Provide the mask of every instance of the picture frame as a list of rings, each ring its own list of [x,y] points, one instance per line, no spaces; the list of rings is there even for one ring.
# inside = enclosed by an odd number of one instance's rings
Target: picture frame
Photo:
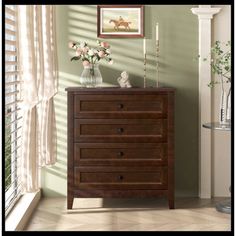
[[[144,38],[144,5],[97,5],[97,36],[101,38]]]

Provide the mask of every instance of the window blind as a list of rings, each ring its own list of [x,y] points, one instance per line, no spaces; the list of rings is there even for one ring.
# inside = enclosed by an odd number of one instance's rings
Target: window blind
[[[19,105],[21,101],[21,83],[19,75],[18,50],[17,20],[17,7],[14,5],[5,5],[5,215],[7,215],[21,195],[21,187],[19,161],[19,154],[21,150],[22,121],[22,111]]]

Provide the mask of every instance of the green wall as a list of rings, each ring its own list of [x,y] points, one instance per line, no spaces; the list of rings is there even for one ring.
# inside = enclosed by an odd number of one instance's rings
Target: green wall
[[[190,9],[195,6],[187,5],[145,5],[145,36],[147,39],[147,85],[151,86],[155,85],[156,72],[155,49],[155,32],[156,22],[159,22],[160,55],[159,60],[159,80],[162,86],[170,86],[176,88],[175,145],[175,170],[176,196],[198,196],[198,65],[195,59],[198,54],[198,21],[196,16],[192,14]],[[64,88],[71,86],[77,86],[79,83],[79,77],[82,71],[81,61],[70,61],[72,51],[68,49],[68,43],[70,40],[75,41],[85,41],[92,45],[96,46],[97,34],[97,9],[95,5],[61,5],[56,7],[57,19],[57,41],[59,64],[59,91],[55,98],[56,119],[57,133],[58,137],[57,146],[58,161],[53,167],[42,168],[42,187],[44,196],[66,196],[67,186],[67,95]],[[104,82],[110,84],[117,84],[116,80],[122,71],[126,70],[130,74],[130,78],[132,85],[143,86],[143,39],[139,38],[135,39],[125,39],[105,39],[110,43],[111,47],[114,64],[110,65],[105,62],[101,62],[100,67]]]

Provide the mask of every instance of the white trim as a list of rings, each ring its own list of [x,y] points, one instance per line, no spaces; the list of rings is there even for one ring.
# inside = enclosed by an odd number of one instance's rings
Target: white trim
[[[37,205],[41,197],[41,192],[40,190],[34,193],[27,193],[22,196],[11,211],[7,217],[5,221],[5,230],[8,231],[18,231],[23,230],[26,225],[28,222],[33,211]]]
[[[200,5],[199,8],[191,8],[192,13],[198,15],[199,25],[199,55],[201,56],[199,60],[199,198],[211,198],[212,191],[211,190],[211,159],[211,130],[203,128],[202,125],[204,123],[211,122],[211,111],[212,107],[211,100],[211,91],[207,85],[211,80],[211,68],[209,63],[203,62],[203,58],[204,58],[210,55],[211,45],[211,20],[214,14],[217,14],[222,8],[213,8],[209,5]]]
[[[216,14],[222,9],[220,8],[214,8],[204,7],[206,8],[200,7],[202,8],[193,8],[191,9],[193,14],[199,15],[198,16],[198,18],[201,19],[212,19],[214,14]]]

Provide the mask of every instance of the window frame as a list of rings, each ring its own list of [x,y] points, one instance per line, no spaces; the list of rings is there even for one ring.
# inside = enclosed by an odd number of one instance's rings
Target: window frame
[[[20,141],[21,143],[22,121],[22,116],[20,107],[21,95],[21,83],[19,75],[18,45],[17,18],[17,5],[5,5],[5,22],[4,26],[5,36],[4,38],[5,40],[5,89],[4,99],[5,111],[4,115],[5,131],[5,156],[4,160],[5,178],[4,184],[5,196],[5,218],[14,206],[21,196],[21,187],[19,159],[21,148]],[[6,167],[6,159],[10,158],[10,164]],[[10,143],[6,148],[6,141],[9,137]],[[10,169],[10,175],[5,174],[7,169]],[[7,147],[10,147],[10,152],[6,153]],[[9,125],[6,120],[9,116],[10,118]],[[10,134],[6,135],[9,129]],[[10,179],[9,184],[5,183]]]

